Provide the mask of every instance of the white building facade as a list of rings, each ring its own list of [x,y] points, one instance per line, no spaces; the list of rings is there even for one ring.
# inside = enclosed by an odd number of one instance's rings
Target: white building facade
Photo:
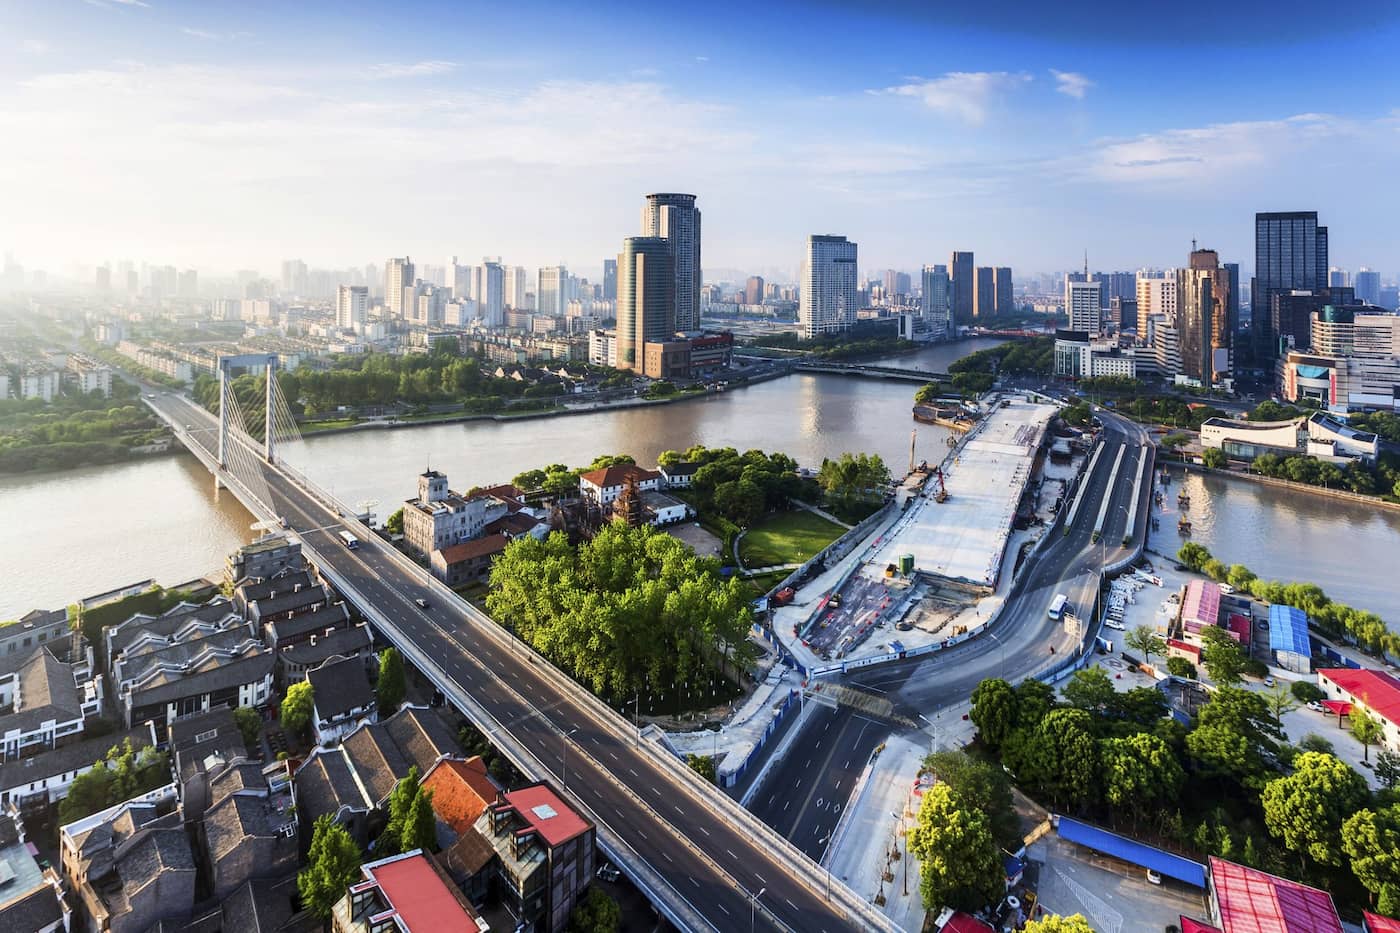
[[[847,331],[854,325],[858,308],[857,279],[857,244],[843,236],[827,235],[813,235],[808,237],[806,256],[802,266],[799,308],[799,333],[806,339]]]

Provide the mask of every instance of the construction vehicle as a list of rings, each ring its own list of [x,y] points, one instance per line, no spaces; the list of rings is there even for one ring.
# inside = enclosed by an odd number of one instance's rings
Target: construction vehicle
[[[941,467],[934,470],[934,477],[937,482],[937,487],[934,498],[937,503],[942,503],[946,502],[949,496],[946,487]]]

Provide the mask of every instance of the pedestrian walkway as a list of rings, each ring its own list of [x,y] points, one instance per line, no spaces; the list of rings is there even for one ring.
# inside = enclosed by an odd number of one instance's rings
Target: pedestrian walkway
[[[817,515],[848,530],[854,527],[854,525],[844,522],[831,513],[816,506],[795,499],[791,501],[793,505]]]
[[[739,575],[745,578],[769,573],[784,571],[791,571],[803,566],[799,563],[785,563],[787,564],[771,565],[766,567],[747,569],[741,571]]]

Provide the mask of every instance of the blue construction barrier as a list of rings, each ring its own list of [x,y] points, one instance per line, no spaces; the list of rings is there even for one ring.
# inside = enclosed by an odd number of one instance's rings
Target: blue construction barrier
[[[766,746],[793,710],[800,707],[799,690],[790,690],[788,695],[778,709],[777,713],[771,717],[763,733],[746,758],[733,770],[719,775],[723,787],[732,787],[742,779],[758,755]]]

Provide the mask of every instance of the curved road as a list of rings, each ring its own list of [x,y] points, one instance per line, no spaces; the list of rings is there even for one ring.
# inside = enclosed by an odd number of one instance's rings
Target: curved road
[[[1128,509],[1142,456],[1151,456],[1148,433],[1141,425],[1101,411],[1105,444],[1092,473],[1081,480],[1082,504],[1067,535],[1059,523],[1049,529],[1050,541],[1023,561],[999,617],[987,632],[954,648],[923,657],[864,669],[847,675],[843,683],[891,699],[896,713],[911,721],[923,717],[935,723],[940,711],[964,702],[981,679],[999,676],[1014,682],[1039,673],[1064,660],[1082,640],[1046,616],[1053,596],[1064,591],[1085,616],[1098,579],[1092,574],[1129,553],[1121,544],[1126,528]],[[753,796],[751,810],[813,858],[821,859],[858,778],[875,747],[895,731],[911,732],[845,706],[812,711],[783,760],[775,764]],[[1151,482],[1143,482],[1133,540],[1146,533]],[[1104,496],[1111,498],[1101,545],[1092,542],[1092,534]],[[1119,472],[1112,471],[1120,448],[1126,448]]]

